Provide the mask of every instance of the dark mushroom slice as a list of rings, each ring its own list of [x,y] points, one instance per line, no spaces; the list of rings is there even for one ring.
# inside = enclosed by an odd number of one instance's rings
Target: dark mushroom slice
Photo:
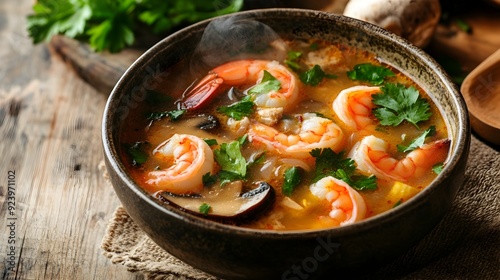
[[[220,124],[219,125],[219,120],[215,116],[208,114],[200,114],[196,116],[196,123],[197,121],[196,127],[202,130],[211,130],[219,128]]]
[[[237,225],[244,224],[257,218],[271,208],[275,202],[276,196],[274,188],[265,182],[258,182],[256,187],[244,193],[241,192],[241,186],[234,185],[229,185],[222,187],[215,187],[219,189],[217,194],[205,195],[179,195],[168,192],[159,192],[155,195],[160,201],[189,213],[212,220],[227,224],[232,224]],[[200,213],[200,207],[204,204],[209,205],[211,209],[206,213]]]

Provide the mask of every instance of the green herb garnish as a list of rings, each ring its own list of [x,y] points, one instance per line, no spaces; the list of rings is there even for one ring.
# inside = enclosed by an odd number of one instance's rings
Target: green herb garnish
[[[456,19],[455,22],[458,27],[463,31],[467,33],[471,33],[472,31],[471,27],[468,23],[461,19]]]
[[[301,180],[302,169],[294,166],[286,170],[284,176],[284,183],[282,187],[282,193],[287,196],[291,196],[292,193],[295,188],[300,184]]]
[[[440,174],[442,172],[444,165],[443,163],[439,163],[435,165],[432,168],[433,172],[436,174]]]
[[[130,156],[131,160],[133,166],[137,166],[142,164],[146,162],[149,157],[148,153],[145,150],[149,144],[148,142],[140,141],[128,146],[126,146],[126,151],[129,156]]]
[[[230,172],[235,174],[242,178],[246,176],[247,167],[246,160],[241,153],[241,146],[239,141],[235,141],[228,143],[223,143],[220,145],[220,149],[214,150],[215,159],[220,166],[221,166],[221,170]]]
[[[372,95],[373,103],[378,106],[378,107],[373,110],[374,114],[379,121],[381,125],[392,126],[396,126],[405,120],[414,125],[418,128],[417,124],[418,122],[427,120],[431,117],[430,106],[426,99],[421,97],[418,90],[415,87],[411,86],[407,88],[401,84],[396,84],[388,83],[380,88],[382,92]]]
[[[184,113],[186,113],[186,110],[173,110],[171,111],[159,112],[155,112],[151,113],[148,117],[149,120],[159,120],[166,117],[170,118],[171,121],[174,121],[179,120]]]
[[[219,112],[228,116],[236,120],[240,120],[247,116],[249,116],[253,114],[254,110],[254,103],[251,101],[247,101],[243,100],[232,104],[228,106],[221,106],[217,108],[217,112]]]
[[[316,169],[313,178],[313,182],[316,182],[325,177],[331,176],[344,181],[345,182],[355,189],[360,190],[372,190],[377,188],[375,175],[368,177],[363,175],[355,174],[356,167],[354,160],[347,158],[343,158],[345,152],[335,153],[330,147],[325,149],[313,149],[310,153],[316,160]]]
[[[366,63],[360,64],[355,65],[352,71],[347,71],[347,76],[352,80],[357,80],[370,82],[374,85],[381,85],[384,81],[386,77],[390,77],[395,76],[394,72],[387,68],[382,66],[378,66],[370,63]]]
[[[208,215],[209,211],[211,210],[211,206],[204,202],[204,203],[201,204],[199,208],[200,213],[205,214],[203,215]]]
[[[426,138],[435,135],[436,131],[435,126],[431,126],[426,130],[418,137],[411,141],[409,145],[407,146],[400,144],[396,145],[399,152],[408,152],[416,149],[423,146]]]
[[[204,139],[204,140],[209,146],[213,146],[218,145],[218,143],[216,139]]]
[[[336,78],[336,76],[334,75],[329,74],[325,73],[319,65],[315,65],[314,67],[300,74],[299,77],[302,82],[307,85],[316,86],[325,78]]]
[[[218,172],[217,175],[220,181],[220,185],[223,186],[229,183],[235,181],[242,180],[244,179],[241,175],[231,171],[226,170],[222,170]]]
[[[218,179],[219,178],[215,175],[213,175],[209,172],[205,174],[204,174],[202,178],[202,181],[204,186],[210,186],[214,184]]]
[[[284,63],[288,65],[293,71],[297,72],[300,70],[300,66],[297,60],[302,54],[302,52],[289,51],[287,55],[287,59],[285,59]]]
[[[248,90],[249,94],[261,94],[268,93],[272,91],[278,91],[281,87],[281,82],[277,79],[270,73],[268,71],[264,70],[263,76],[261,82],[250,89]]]
[[[38,0],[33,6],[34,13],[27,17],[28,32],[34,43],[49,41],[52,36],[59,34],[72,38],[76,38],[89,43],[91,48],[97,51],[109,50],[111,52],[118,52],[134,43],[137,34],[142,34],[146,29],[158,34],[172,31],[181,26],[186,25],[202,20],[221,15],[239,11],[243,6],[243,0],[211,1],[187,0],[124,0],[116,1],[94,0]]]

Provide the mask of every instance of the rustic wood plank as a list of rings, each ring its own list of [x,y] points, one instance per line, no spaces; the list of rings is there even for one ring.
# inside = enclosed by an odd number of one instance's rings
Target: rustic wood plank
[[[106,98],[79,78],[63,60],[45,45],[33,46],[25,31],[24,18],[31,9],[32,1],[1,1],[0,6],[0,80],[0,152],[2,160],[0,167],[0,274],[2,279],[141,279],[141,276],[127,271],[124,267],[112,264],[102,253],[100,246],[107,224],[119,202],[110,186],[105,182],[98,168],[102,155],[100,132],[101,120]],[[15,171],[15,178],[11,187],[15,187],[15,196],[8,193],[8,171]],[[15,197],[15,209],[12,216],[8,210],[10,198]],[[12,251],[15,266],[11,267],[9,262]],[[16,244],[7,244],[8,240],[14,240]],[[13,222],[12,235],[9,227]]]

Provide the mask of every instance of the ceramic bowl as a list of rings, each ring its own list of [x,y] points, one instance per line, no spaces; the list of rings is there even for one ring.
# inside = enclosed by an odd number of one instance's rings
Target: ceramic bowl
[[[104,114],[102,135],[107,169],[116,194],[131,217],[157,244],[174,256],[196,268],[225,279],[330,279],[332,275],[340,276],[365,271],[388,262],[407,251],[432,230],[450,208],[463,181],[469,148],[470,136],[469,122],[465,104],[456,87],[438,64],[424,52],[401,38],[371,24],[342,16],[311,10],[287,9],[267,9],[242,12],[234,15],[246,19],[252,19],[266,25],[282,36],[304,38],[314,37],[350,45],[373,52],[384,62],[398,69],[411,78],[429,94],[444,116],[452,143],[450,155],[442,172],[433,183],[411,200],[387,212],[354,224],[332,229],[286,232],[255,230],[221,224],[190,215],[171,207],[163,205],[138,186],[127,173],[119,155],[120,145],[119,135],[127,126],[123,119],[143,100],[143,90],[153,81],[152,76],[167,70],[180,61],[190,58],[206,27],[210,21],[205,21],[191,26],[169,36],[144,53],[126,72],[116,85],[109,98]],[[253,33],[258,36],[253,41],[258,42],[261,29],[256,28],[243,34],[243,38]],[[230,52],[223,49],[216,49],[221,56]],[[217,20],[229,18],[225,16]]]

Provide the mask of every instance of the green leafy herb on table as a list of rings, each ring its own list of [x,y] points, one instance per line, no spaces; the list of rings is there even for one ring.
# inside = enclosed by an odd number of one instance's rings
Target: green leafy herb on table
[[[396,145],[399,152],[408,152],[416,149],[423,146],[426,138],[435,135],[436,131],[435,126],[431,126],[426,130],[418,137],[411,141],[409,145],[407,146],[400,144]]]
[[[347,72],[348,77],[352,80],[366,81],[374,85],[381,85],[385,81],[386,77],[392,77],[396,75],[389,69],[385,67],[376,65],[369,63],[364,63],[355,65],[352,71]]]
[[[417,123],[424,121],[429,119],[431,115],[430,106],[426,99],[421,97],[418,90],[415,87],[411,86],[407,88],[401,84],[387,83],[379,89],[383,92],[372,95],[373,103],[378,106],[378,107],[373,110],[375,117],[379,120],[381,125],[392,126],[396,126],[400,124],[405,120],[414,125],[418,128]]]
[[[331,176],[344,181],[345,182],[355,189],[360,190],[373,190],[377,188],[376,180],[376,176],[367,176],[356,174],[355,173],[356,168],[354,160],[348,158],[344,158],[344,152],[336,153],[330,148],[322,149],[317,148],[312,150],[310,153],[316,160],[316,164],[315,173],[313,177],[313,182],[316,182],[325,177]]]
[[[220,15],[232,13],[240,11],[243,5],[243,0],[215,0],[211,1],[197,0],[124,0],[120,1],[112,0],[38,0],[33,6],[33,13],[27,17],[28,23],[28,32],[34,43],[38,43],[49,40],[53,35],[62,34],[71,38],[76,38],[88,42],[93,49],[97,51],[109,50],[111,52],[119,52],[124,48],[133,44],[140,29],[150,29],[155,33],[169,32],[181,26]]]

